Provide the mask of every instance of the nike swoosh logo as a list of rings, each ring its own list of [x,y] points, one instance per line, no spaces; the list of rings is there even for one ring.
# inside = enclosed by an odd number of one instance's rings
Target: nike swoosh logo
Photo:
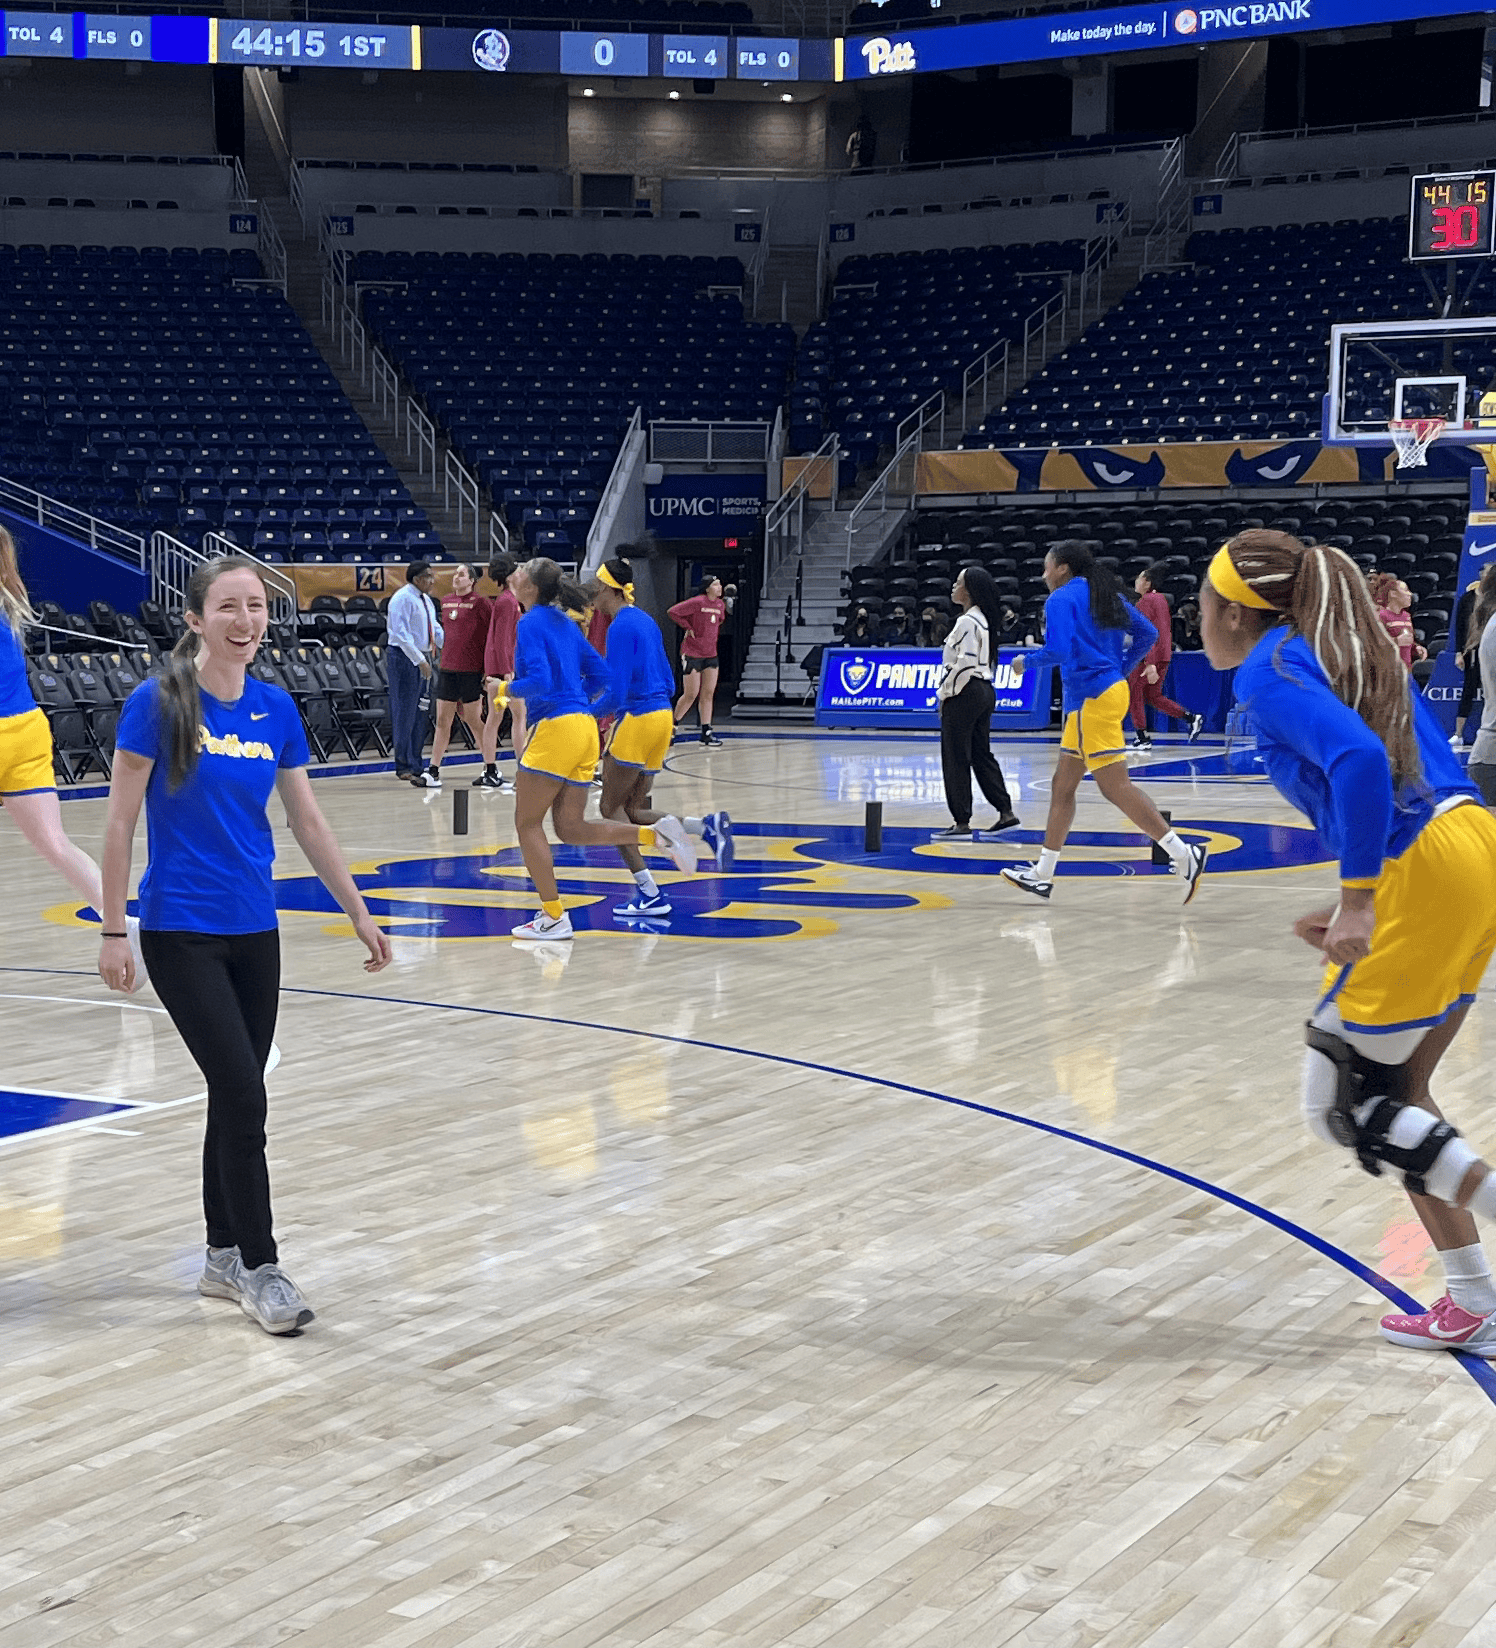
[[[1496,543],[1489,544],[1477,544],[1471,546],[1470,551],[1472,558],[1483,556],[1489,554],[1496,549]]]
[[[250,717],[251,721],[258,721],[268,717],[268,712],[254,713],[252,711]]]
[[[1445,1340],[1451,1340],[1464,1334],[1469,1330],[1463,1329],[1457,1329],[1446,1332],[1436,1323],[1431,1322],[1428,1326],[1428,1331],[1431,1336]]]

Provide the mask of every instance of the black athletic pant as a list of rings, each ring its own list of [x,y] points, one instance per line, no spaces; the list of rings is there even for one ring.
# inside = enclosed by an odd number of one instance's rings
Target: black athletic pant
[[[974,675],[958,694],[941,701],[941,747],[943,779],[948,807],[956,824],[964,828],[970,823],[972,807],[972,772],[983,794],[1002,816],[1013,810],[1001,769],[990,748],[992,714],[995,707],[995,691],[989,679]]]
[[[266,1092],[263,1072],[271,1050],[278,1009],[280,958],[278,929],[244,936],[141,930],[141,947],[153,987],[208,1084],[207,1121],[203,1157],[203,1200],[209,1246],[237,1248],[247,1269],[276,1262],[266,1152]]]
[[[1474,707],[1476,695],[1481,683],[1478,654],[1474,653],[1467,655],[1462,653],[1457,655],[1462,671],[1462,688],[1456,718],[1462,722],[1471,715]]]

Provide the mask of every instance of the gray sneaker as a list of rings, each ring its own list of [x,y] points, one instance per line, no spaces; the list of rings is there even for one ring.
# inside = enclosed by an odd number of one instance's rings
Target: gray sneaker
[[[246,1270],[241,1264],[239,1272],[242,1308],[268,1333],[279,1335],[294,1333],[314,1320],[314,1314],[294,1284],[278,1265],[269,1264]]]
[[[207,1247],[204,1269],[198,1281],[198,1290],[203,1296],[239,1301],[242,1294],[240,1257],[238,1247],[215,1248]]]

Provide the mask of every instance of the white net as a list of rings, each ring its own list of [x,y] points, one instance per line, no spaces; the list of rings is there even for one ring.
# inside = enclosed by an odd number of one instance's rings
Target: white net
[[[1439,417],[1389,421],[1388,430],[1397,452],[1397,465],[1399,469],[1426,466],[1428,448],[1444,429],[1447,421]]]

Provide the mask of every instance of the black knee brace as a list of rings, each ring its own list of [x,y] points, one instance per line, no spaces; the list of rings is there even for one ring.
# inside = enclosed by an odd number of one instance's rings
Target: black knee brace
[[[1355,1151],[1363,1171],[1379,1177],[1384,1162],[1397,1170],[1410,1193],[1428,1195],[1424,1177],[1450,1139],[1458,1137],[1458,1130],[1444,1120],[1435,1120],[1419,1143],[1407,1149],[1390,1143],[1389,1134],[1397,1115],[1408,1106],[1406,1066],[1381,1064],[1364,1056],[1343,1038],[1311,1024],[1306,1026],[1306,1045],[1333,1062],[1338,1076],[1335,1104],[1326,1117],[1326,1125],[1339,1143]]]

